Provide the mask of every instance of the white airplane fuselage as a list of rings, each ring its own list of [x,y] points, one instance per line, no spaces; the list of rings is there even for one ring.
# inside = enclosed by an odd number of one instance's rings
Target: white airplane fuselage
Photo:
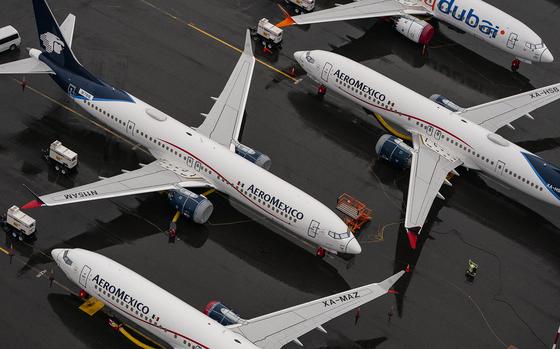
[[[519,20],[499,9],[481,0],[420,0],[421,4],[429,10],[435,18],[470,34],[503,51],[508,52],[527,63],[536,62],[553,62],[553,57],[541,38],[530,28]]]
[[[560,207],[560,174],[557,169],[537,156],[494,133],[470,121],[463,118],[442,106],[369,68],[342,56],[328,52],[317,50],[295,52],[294,57],[313,79],[368,110],[381,115],[387,120],[410,132],[423,135],[434,149],[440,149],[461,160],[464,167],[480,171],[510,186],[518,189],[538,199]]]
[[[170,293],[135,272],[116,262],[102,255],[81,249],[54,249],[51,253],[56,262],[70,280],[109,307],[122,317],[164,340],[174,348],[215,349],[227,349],[231,348],[254,349],[259,348],[239,334],[233,332]]]
[[[123,91],[70,72],[56,65],[41,54],[38,58],[48,64],[56,73],[52,78],[77,104],[100,122],[131,139],[134,143],[142,145],[155,157],[179,165],[175,170],[179,171],[183,168],[202,177],[219,191],[228,195],[300,239],[304,239],[329,251],[356,254],[361,252],[361,247],[346,225],[333,211],[317,200],[299,189],[240,156],[234,152],[140,100]],[[97,94],[109,98],[96,98]]]

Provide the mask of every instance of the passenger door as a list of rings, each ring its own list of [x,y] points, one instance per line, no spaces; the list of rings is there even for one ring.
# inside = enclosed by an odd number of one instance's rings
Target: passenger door
[[[323,69],[321,77],[326,82],[328,82],[328,78],[330,74],[330,72],[332,68],[332,64],[326,62]]]
[[[495,169],[496,173],[500,175],[502,174],[505,167],[505,163],[501,161],[498,161]]]
[[[514,49],[515,46],[517,41],[518,41],[518,35],[515,33],[511,33],[508,39],[507,44],[506,44],[508,48],[513,49]]]
[[[88,278],[91,271],[91,269],[89,266],[85,265],[84,266],[80,274],[79,283],[81,286],[86,287]]]
[[[315,238],[317,234],[317,231],[319,227],[320,223],[314,220],[312,220],[308,229],[308,236],[312,237],[310,238]]]

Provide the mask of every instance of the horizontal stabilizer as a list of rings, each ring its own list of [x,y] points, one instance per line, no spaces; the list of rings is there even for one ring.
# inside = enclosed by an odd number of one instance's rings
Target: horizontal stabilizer
[[[0,74],[54,74],[54,72],[48,65],[41,61],[33,57],[28,58],[12,62],[0,65]]]
[[[73,47],[72,46],[72,43],[73,37],[76,18],[73,14],[69,14],[63,23],[61,24],[60,29],[63,36],[67,43],[69,48]]]

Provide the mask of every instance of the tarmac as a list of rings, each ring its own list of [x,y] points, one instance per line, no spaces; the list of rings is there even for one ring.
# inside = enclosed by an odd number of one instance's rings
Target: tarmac
[[[294,66],[293,51],[311,49],[329,50],[352,58],[426,96],[439,92],[461,106],[472,106],[560,81],[560,2],[548,0],[523,1],[491,0],[487,1],[521,20],[538,32],[557,60],[550,64],[522,64],[518,74],[508,70],[512,57],[468,35],[462,35],[441,24],[426,53],[383,21],[365,20],[286,28],[282,51],[271,56],[255,45],[256,64],[246,110],[242,142],[272,157],[272,172],[335,209],[336,197],[346,191],[373,209],[373,219],[358,236],[364,252],[349,261],[337,257],[317,258],[312,247],[276,232],[240,212],[221,193],[209,195],[216,208],[209,222],[202,226],[180,219],[177,242],[169,244],[166,232],[174,213],[163,193],[157,193],[28,211],[38,222],[38,238],[33,244],[2,240],[0,258],[0,330],[3,346],[14,348],[132,348],[136,346],[108,326],[106,314],[90,316],[78,310],[77,287],[64,277],[49,257],[51,248],[78,247],[96,251],[124,264],[200,310],[213,299],[221,300],[247,319],[364,284],[379,281],[410,265],[412,269],[397,286],[398,295],[387,295],[362,307],[357,324],[353,311],[326,324],[327,335],[314,331],[300,338],[307,348],[503,348],[550,348],[560,321],[560,217],[558,209],[474,172],[461,171],[442,192],[446,201],[436,200],[416,251],[410,251],[402,226],[409,171],[401,171],[380,160],[373,151],[378,138],[387,131],[356,105],[333,93],[317,98],[317,85],[298,71],[295,79],[285,74]],[[254,26],[262,16],[278,23],[283,17],[273,0],[125,0],[50,0],[50,6],[60,23],[70,11],[77,16],[73,49],[80,62],[94,74],[158,108],[186,124],[198,126],[212,105],[211,96],[218,96],[237,60],[247,26]],[[33,199],[22,183],[41,194],[85,184],[150,161],[151,156],[125,138],[96,124],[46,76],[26,76],[26,90],[19,83],[23,77],[0,77],[0,212]],[[556,164],[560,164],[560,101],[532,112],[536,120],[521,119],[514,122],[515,130],[503,128],[497,133]],[[0,26],[12,24],[24,38],[20,51],[0,54],[0,64],[27,56],[25,48],[39,46],[31,1],[5,0],[0,13]],[[60,177],[43,161],[40,151],[57,138],[79,154],[80,164],[75,176]],[[464,274],[469,258],[480,264],[474,283],[466,281]],[[317,9],[334,6],[334,1],[317,0]],[[51,288],[47,276],[53,269],[56,280]]]

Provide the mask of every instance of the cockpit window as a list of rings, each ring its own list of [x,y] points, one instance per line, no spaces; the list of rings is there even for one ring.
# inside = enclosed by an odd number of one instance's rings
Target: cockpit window
[[[328,235],[335,239],[346,239],[350,237],[350,233],[349,232],[341,233],[336,233],[329,230]]]
[[[307,51],[305,57],[307,61],[308,62],[313,64],[315,61],[311,56],[309,51]]]
[[[73,262],[67,255],[69,251],[67,250],[65,250],[63,254],[63,259],[66,264],[70,266],[71,266]]]
[[[525,46],[530,49],[533,50],[537,49],[541,49],[545,47],[544,44],[544,43],[533,44],[528,42],[526,42]]]

